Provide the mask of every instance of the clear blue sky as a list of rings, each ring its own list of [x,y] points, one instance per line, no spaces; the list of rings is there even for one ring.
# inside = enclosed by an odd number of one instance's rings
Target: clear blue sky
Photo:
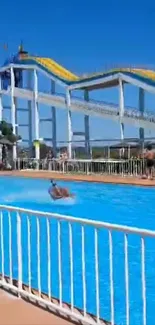
[[[104,70],[104,67],[116,64],[124,64],[155,65],[155,2],[153,1],[94,0],[50,0],[38,1],[28,0],[25,2],[17,0],[13,1],[10,0],[1,2],[1,39],[0,62],[3,62],[7,54],[3,49],[3,44],[8,42],[10,54],[15,52],[21,39],[24,41],[25,48],[31,53],[35,55],[51,57],[69,69],[78,74],[89,72]],[[103,138],[120,137],[119,124],[109,121],[95,118],[91,118],[91,138]],[[99,99],[107,100],[118,103],[118,89],[111,89],[93,93],[92,92],[91,97]],[[59,140],[66,140],[66,112],[62,110],[57,110],[58,127],[57,134]],[[126,86],[125,95],[125,104],[130,105],[137,106],[138,100],[138,91],[135,87]],[[73,114],[73,128],[79,131],[83,128],[83,118],[77,114]],[[155,109],[155,96],[146,94],[146,107],[149,109]],[[129,126],[125,126],[125,136],[138,136],[138,130]],[[49,136],[50,126],[41,128],[42,135]],[[41,116],[48,114],[49,109],[41,108]],[[153,135],[148,130],[145,135]],[[26,116],[22,116],[20,119],[24,120]]]

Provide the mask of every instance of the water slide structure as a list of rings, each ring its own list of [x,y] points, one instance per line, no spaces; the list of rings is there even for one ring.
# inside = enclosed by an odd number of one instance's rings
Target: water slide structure
[[[52,125],[52,133],[47,140],[51,140],[54,150],[56,150],[57,141],[56,140],[56,108],[62,108],[67,110],[67,120],[68,148],[69,156],[72,157],[72,143],[73,135],[79,135],[84,137],[86,152],[90,154],[89,116],[92,115],[105,119],[105,118],[113,120],[120,124],[121,139],[124,140],[124,124],[130,124],[139,128],[139,136],[141,141],[144,141],[144,129],[155,130],[155,112],[150,112],[145,107],[145,91],[155,94],[155,70],[134,67],[126,68],[116,68],[103,72],[86,75],[82,77],[76,75],[65,68],[50,58],[35,56],[31,55],[20,46],[17,54],[13,55],[5,61],[3,65],[0,69],[1,83],[0,96],[6,95],[11,97],[11,122],[16,133],[18,129],[18,124],[16,120],[16,110],[18,109],[16,106],[17,98],[21,98],[27,100],[28,104],[28,112],[30,117],[32,109],[34,109],[34,136],[35,140],[40,139],[39,125],[40,121],[39,112],[39,104],[44,104],[53,108],[51,119]],[[90,93],[92,90],[103,89],[118,86],[119,90],[119,105],[102,101],[97,101],[90,99]],[[124,88],[126,84],[131,84],[137,87],[139,91],[139,108],[126,107],[124,103]],[[71,114],[73,110],[84,114],[84,132],[73,132]],[[44,91],[39,91],[38,87],[39,77],[39,72],[46,76],[51,81],[51,93]],[[29,144],[32,144],[32,118],[29,118]],[[83,90],[83,98],[73,96],[72,92],[78,90]],[[27,80],[29,80],[26,87],[24,85],[24,73],[26,72],[28,76]],[[62,87],[62,93],[56,93],[56,84]],[[3,109],[2,100],[0,100],[0,120],[2,116]],[[36,158],[39,159],[39,152],[36,148]],[[17,156],[14,148],[14,158]]]

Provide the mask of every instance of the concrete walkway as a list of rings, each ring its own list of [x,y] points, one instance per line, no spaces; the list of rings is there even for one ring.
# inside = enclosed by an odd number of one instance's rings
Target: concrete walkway
[[[53,314],[36,306],[16,297],[1,289],[0,290],[0,325],[49,325],[47,324],[54,325],[68,325],[75,324],[75,323],[68,321]]]
[[[143,179],[139,177],[127,177],[115,176],[105,175],[95,174],[91,175],[71,174],[65,174],[48,171],[22,170],[20,171],[13,171],[7,172],[9,171],[0,172],[0,175],[5,176],[16,176],[20,177],[37,178],[48,179],[53,178],[58,180],[69,181],[82,181],[91,182],[115,184],[138,185],[140,186],[155,187],[155,177],[153,180]]]

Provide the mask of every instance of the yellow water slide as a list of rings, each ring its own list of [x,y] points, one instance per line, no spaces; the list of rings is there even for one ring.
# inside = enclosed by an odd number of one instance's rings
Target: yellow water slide
[[[129,72],[137,75],[138,76],[149,79],[151,81],[155,82],[155,71],[153,70],[141,68],[116,68],[105,72],[90,74],[84,77],[79,77],[60,65],[55,61],[50,58],[33,56],[25,55],[27,56],[22,56],[22,60],[29,60],[35,62],[44,69],[48,72],[61,79],[67,82],[81,81],[81,82],[85,79],[86,79],[90,80],[91,78],[96,77],[103,76],[112,73],[124,72]]]
[[[155,81],[155,71],[153,70],[138,68],[119,68],[121,69],[116,69],[116,71],[123,72],[128,72],[136,74],[142,77],[146,78],[150,80]]]
[[[79,79],[76,75],[71,72],[63,67],[53,60],[49,58],[35,57],[31,57],[31,59],[33,59],[35,61],[50,73],[51,73],[60,78],[67,81],[75,81]]]
[[[94,77],[98,78],[97,77],[106,75],[111,73],[128,72],[135,74],[138,76],[146,78],[152,81],[155,81],[155,71],[153,70],[138,68],[116,68],[108,71],[96,73],[88,74],[87,76],[79,78],[81,81],[85,79],[85,78],[90,79]]]
[[[133,69],[132,71],[135,73],[139,74],[141,76],[149,79],[153,81],[155,81],[155,71],[154,70],[140,69]]]

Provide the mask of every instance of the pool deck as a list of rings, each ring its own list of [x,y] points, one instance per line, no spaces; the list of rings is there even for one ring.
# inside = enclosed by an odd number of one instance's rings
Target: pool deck
[[[71,312],[71,305],[64,302],[62,303],[63,311],[58,311],[57,307],[60,303],[58,299],[51,297],[51,304],[48,308],[46,301],[50,302],[47,294],[41,293],[42,301],[36,300],[40,293],[35,289],[31,288],[31,297],[28,296],[29,288],[26,284],[22,283],[22,297],[18,298],[16,289],[18,286],[18,281],[13,278],[12,283],[13,287],[11,289],[5,286],[10,283],[10,278],[7,276],[5,276],[4,286],[1,282],[2,287],[0,287],[0,325],[48,325],[46,324],[55,325],[85,325],[84,320],[77,320],[74,315],[83,316],[83,310],[74,307],[74,314],[69,316],[66,312]],[[88,313],[86,315],[91,324],[91,322],[98,322],[95,316]],[[110,322],[100,318],[100,325],[110,325]],[[2,280],[2,276],[0,273],[0,280]]]
[[[0,290],[0,325],[48,325],[46,324],[53,325],[68,325],[75,324],[75,323],[65,320],[65,319],[51,313],[25,301],[1,289]]]
[[[75,318],[68,316],[61,312],[57,312],[53,309],[50,309],[45,306],[45,304],[40,304],[28,299],[26,300],[22,298],[18,298],[12,291],[7,291],[3,289],[0,289],[0,325],[74,325],[82,325],[86,324],[82,321],[75,320]],[[110,325],[110,323],[100,319],[101,325]],[[87,317],[91,320],[95,321],[95,318],[88,314],[87,313]],[[74,308],[74,313],[82,313],[78,309]],[[67,305],[63,303],[63,307],[69,309]],[[34,297],[35,300],[35,294]],[[37,296],[37,291],[36,294]]]
[[[95,174],[93,175],[73,174],[65,174],[56,172],[44,171],[24,170],[20,170],[22,171],[8,171],[0,172],[0,175],[5,176],[3,175],[10,176],[16,176],[20,177],[37,178],[46,179],[53,178],[58,180],[69,181],[78,181],[83,182],[81,181],[92,182],[102,183],[117,184],[136,185],[140,186],[155,187],[155,179],[151,180],[145,179],[143,179],[139,177],[127,177],[104,175]]]

